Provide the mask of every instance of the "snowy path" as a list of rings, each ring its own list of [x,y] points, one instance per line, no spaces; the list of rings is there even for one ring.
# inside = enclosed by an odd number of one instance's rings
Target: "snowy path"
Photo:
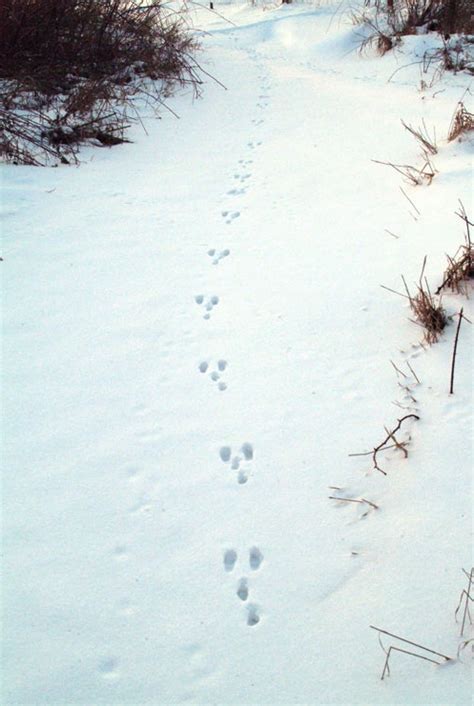
[[[446,512],[447,484],[465,483],[465,458],[447,478],[439,445],[470,432],[462,397],[449,403],[436,376],[419,395],[430,397],[432,423],[412,429],[416,448],[406,463],[393,457],[391,476],[365,475],[371,463],[348,458],[348,453],[368,449],[399,412],[390,402],[404,401],[389,361],[411,360],[421,375],[436,373],[450,342],[425,355],[398,299],[380,291],[380,282],[394,287],[401,271],[414,280],[428,247],[435,274],[443,266],[444,251],[455,252],[461,235],[451,215],[459,197],[469,201],[469,181],[449,176],[416,195],[423,222],[415,223],[399,190],[397,176],[370,162],[411,152],[398,120],[423,117],[446,122],[460,89],[448,86],[445,99],[423,104],[412,85],[385,83],[390,71],[381,61],[347,57],[351,29],[336,26],[328,33],[330,12],[281,14],[232,30],[212,18],[206,47],[210,69],[229,89],[210,83],[201,102],[182,95],[172,103],[182,118],[147,122],[148,136],[136,130],[134,145],[106,152],[88,151],[89,161],[76,170],[9,169],[5,177],[6,354],[9,472],[5,480],[5,569],[9,607],[6,704],[343,704],[422,703],[468,703],[467,675],[456,665],[443,673],[409,661],[388,686],[378,681],[383,654],[367,625],[374,623],[455,652],[451,609],[459,591],[459,567],[468,563],[469,497],[452,496]],[[352,496],[367,494],[385,509],[361,519],[366,509],[328,501],[334,485],[343,485]],[[444,234],[436,249],[429,241],[434,223]],[[456,169],[469,171],[469,158],[461,153]],[[438,442],[436,426],[442,418],[447,434]],[[404,234],[398,241],[384,233],[386,227]]]

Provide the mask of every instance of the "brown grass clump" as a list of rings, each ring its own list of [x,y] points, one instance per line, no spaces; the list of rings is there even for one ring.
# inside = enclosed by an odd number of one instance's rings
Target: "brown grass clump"
[[[461,246],[453,257],[447,256],[448,260],[448,265],[443,276],[443,281],[435,293],[438,294],[446,287],[455,292],[467,294],[467,283],[474,279],[474,246],[471,240],[470,227],[473,225],[468,218],[462,203],[460,210],[457,214],[464,222],[466,227],[465,238],[465,243]]]
[[[18,163],[43,164],[52,161],[68,162],[75,158],[78,143],[91,140],[99,145],[113,145],[124,141],[123,132],[136,114],[135,98],[142,98],[158,109],[175,85],[190,85],[196,94],[201,83],[199,68],[193,56],[198,46],[179,13],[169,11],[161,0],[150,0],[146,4],[136,0],[0,0],[0,84],[2,89],[0,100],[0,153],[5,159]]]
[[[423,277],[427,258],[425,257],[417,288],[416,294],[412,295],[409,290],[404,277],[402,277],[410,306],[415,318],[415,322],[423,327],[425,331],[424,337],[427,343],[431,344],[437,341],[448,322],[446,313],[440,302],[436,300],[430,290],[427,279]]]
[[[470,131],[474,130],[474,114],[469,112],[464,106],[463,102],[459,102],[451,122],[448,134],[448,141],[450,142],[456,139],[461,135]]]

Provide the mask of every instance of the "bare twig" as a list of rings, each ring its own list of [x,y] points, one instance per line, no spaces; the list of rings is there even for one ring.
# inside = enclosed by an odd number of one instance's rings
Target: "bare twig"
[[[450,388],[449,394],[453,394],[454,390],[454,376],[456,357],[458,341],[461,324],[463,317],[463,308],[461,308],[458,317],[458,323],[455,338],[453,350],[451,369]]]
[[[400,190],[405,197],[409,202],[413,208],[414,208],[418,215],[421,215],[421,213],[414,203],[409,197],[401,186],[400,185]]]
[[[460,635],[461,637],[464,635],[464,631],[467,618],[472,625],[472,619],[469,605],[469,601],[473,602],[474,598],[471,594],[471,590],[474,580],[474,566],[469,574],[463,569],[464,574],[468,577],[468,586],[467,591],[465,590],[462,591],[458,605],[455,611],[455,618],[456,620],[464,599],[464,607],[463,616]]]
[[[406,363],[410,371],[417,382],[419,384],[421,384],[420,381],[415,372],[410,364],[410,363],[407,359]]]
[[[389,361],[397,373],[398,374],[402,375],[402,377],[406,379],[407,377],[407,375],[402,371],[398,368],[392,360]]]
[[[381,287],[390,292],[398,295],[399,296],[409,299],[409,296],[408,296],[390,288],[384,285],[380,285]]]
[[[436,144],[436,135],[434,134],[433,138],[429,135],[428,130],[424,121],[422,121],[422,127],[417,130],[411,126],[406,124],[402,119],[402,126],[419,141],[423,148],[433,155],[437,154],[438,150]]]
[[[347,498],[332,496],[328,496],[329,499],[331,499],[342,502],[350,502],[362,504],[366,504],[370,506],[374,509],[379,509],[379,506],[378,506],[374,503],[363,498],[358,499],[354,498]]]
[[[417,653],[404,649],[395,645],[392,645],[386,650],[382,642],[381,637],[382,634],[387,635],[402,642],[413,646],[423,651],[441,658],[445,661],[451,661],[452,658],[419,644],[374,626],[370,625],[370,628],[376,630],[378,633],[379,643],[386,656],[381,678],[383,680],[386,674],[390,676],[389,660],[392,651],[396,651],[439,665],[443,663],[439,661]]]
[[[403,422],[410,418],[417,420],[421,418],[417,415],[412,413],[406,415],[397,421],[398,423],[395,428],[391,431],[385,428],[387,435],[383,441],[370,452],[351,454],[348,455],[352,457],[359,456],[372,455],[373,463],[373,468],[385,475],[387,475],[386,471],[379,467],[377,455],[381,452],[393,448],[397,448],[403,452],[406,458],[409,455],[406,449],[407,441],[403,442],[399,442],[396,438],[395,435],[400,429]],[[393,441],[393,444],[388,444],[389,441]]]

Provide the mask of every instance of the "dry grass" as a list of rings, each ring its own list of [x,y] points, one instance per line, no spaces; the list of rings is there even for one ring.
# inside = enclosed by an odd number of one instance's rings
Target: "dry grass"
[[[402,164],[398,164],[376,160],[371,160],[375,163],[384,165],[392,168],[404,177],[405,182],[414,186],[421,185],[430,185],[437,172],[429,155],[425,152],[423,155],[423,163],[419,168],[412,165]]]
[[[138,0],[0,0],[0,25],[2,29],[2,41],[0,45],[0,79],[2,90],[0,101],[0,153],[5,159],[19,163],[42,164],[54,161],[68,162],[75,159],[78,143],[91,140],[100,145],[112,145],[124,141],[123,132],[135,114],[134,98],[146,99],[155,109],[160,106],[176,84],[189,85],[196,94],[200,86],[199,69],[193,55],[198,46],[178,13],[171,14],[159,0],[151,0],[146,4],[139,4]]]
[[[416,129],[402,121],[402,126],[419,142],[423,154],[437,155],[438,151],[436,140],[436,135],[434,131],[432,137],[429,132],[427,127],[423,119],[421,127]]]
[[[468,294],[467,284],[474,279],[474,246],[471,239],[470,227],[473,225],[468,218],[462,202],[461,204],[460,211],[456,214],[465,222],[465,243],[461,246],[453,257],[447,256],[448,260],[448,265],[443,276],[443,281],[435,293],[439,294],[444,288],[448,288],[455,292],[459,293]]]
[[[459,51],[448,40],[451,35],[466,35],[474,33],[474,14],[472,8],[472,0],[394,0],[390,3],[376,0],[373,7],[352,15],[353,22],[366,28],[368,35],[362,38],[360,50],[372,49],[382,55],[400,43],[403,36],[417,34],[420,30],[439,33],[444,39],[444,48],[436,52],[437,58],[443,62],[444,68],[451,70],[460,70],[464,68],[463,51]]]
[[[437,341],[448,322],[448,318],[440,300],[436,300],[434,295],[431,293],[427,279],[424,276],[424,272],[427,258],[425,256],[418,284],[416,286],[416,293],[412,295],[407,285],[405,278],[402,277],[410,306],[415,318],[415,322],[423,327],[425,332],[424,338],[429,345]]]
[[[474,114],[469,112],[465,107],[464,102],[459,102],[452,118],[448,133],[448,141],[450,142],[456,139],[462,135],[471,131],[474,130]]]

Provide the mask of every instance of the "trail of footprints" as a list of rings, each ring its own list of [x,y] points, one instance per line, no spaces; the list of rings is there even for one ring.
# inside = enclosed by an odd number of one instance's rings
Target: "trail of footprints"
[[[246,622],[249,627],[254,627],[261,621],[261,611],[259,605],[255,603],[247,603],[250,597],[249,579],[243,575],[236,584],[235,593],[241,602],[246,603],[246,609],[247,613]],[[252,572],[257,572],[260,568],[264,559],[262,552],[257,546],[253,546],[249,549],[248,558],[248,563],[249,567]],[[224,551],[223,562],[225,573],[232,573],[238,561],[238,555],[236,550],[232,548]]]
[[[251,474],[254,449],[251,443],[244,441],[237,452],[233,452],[232,447],[225,445],[219,449],[220,460],[236,474],[237,484],[242,485],[247,483]],[[235,586],[235,596],[246,606],[246,622],[249,627],[257,626],[261,619],[260,607],[256,603],[250,602],[251,588],[249,578],[243,574]],[[226,196],[233,200],[246,194],[252,177],[252,159],[243,158],[238,161],[238,166],[233,176],[233,180],[238,183],[226,192]],[[227,384],[224,378],[229,364],[224,358],[214,362],[202,359],[197,368],[201,374],[210,378],[220,391],[227,390]],[[261,87],[256,104],[259,114],[250,121],[256,129],[265,122],[262,112],[268,107],[270,85],[266,75],[260,75]],[[199,294],[194,297],[196,305],[200,307],[204,319],[209,320],[215,307],[219,304],[219,296]],[[248,551],[248,567],[251,572],[258,572],[264,559],[263,554],[257,546],[252,546]],[[238,555],[236,549],[227,549],[223,556],[223,565],[226,573],[232,573],[238,562]],[[228,248],[223,249],[211,248],[206,252],[213,265],[217,266],[231,254]],[[242,211],[229,207],[220,212],[225,224],[230,226],[240,218]],[[247,142],[247,150],[256,151],[262,144],[261,139]]]

